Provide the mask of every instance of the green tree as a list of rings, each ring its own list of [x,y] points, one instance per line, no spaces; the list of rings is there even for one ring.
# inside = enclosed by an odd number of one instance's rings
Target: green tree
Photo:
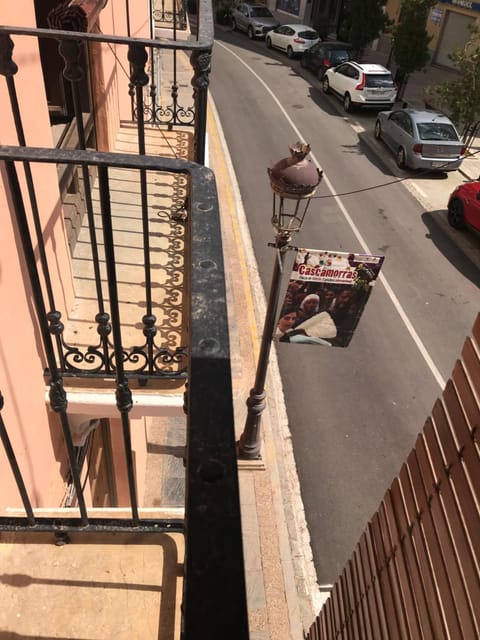
[[[342,15],[338,30],[340,38],[349,41],[352,45],[354,50],[358,56],[366,46],[366,45],[375,40],[390,22],[384,10],[386,0],[351,0],[345,1],[342,7]]]
[[[434,100],[447,109],[455,123],[463,125],[462,136],[468,147],[472,141],[471,136],[480,118],[480,29],[473,24],[470,28],[470,37],[463,48],[458,48],[450,53],[449,57],[460,72],[459,80],[450,81],[428,88],[427,92]]]
[[[393,58],[397,66],[396,79],[399,85],[398,98],[402,98],[410,76],[413,72],[423,70],[431,58],[428,47],[431,39],[426,30],[426,22],[431,8],[436,4],[436,0],[403,0],[399,20],[393,31],[393,41],[392,50]]]

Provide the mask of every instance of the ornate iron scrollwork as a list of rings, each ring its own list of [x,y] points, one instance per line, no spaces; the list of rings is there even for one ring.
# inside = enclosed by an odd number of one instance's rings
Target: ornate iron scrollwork
[[[165,9],[164,1],[162,1],[162,8],[153,11],[153,15],[156,28],[161,28],[166,25],[173,25],[180,30],[186,30],[187,26],[187,19],[185,6],[183,4],[179,11],[177,12]]]
[[[151,52],[150,77],[144,71],[147,81],[141,83],[144,88],[142,96],[142,105],[145,124],[166,125],[170,128],[175,125],[195,126],[195,110],[193,102],[191,106],[183,106],[179,101],[179,87],[177,75],[177,65],[175,59],[177,51],[168,52],[164,50],[163,55],[172,55],[174,59],[173,65],[168,65],[173,75],[170,91],[170,103],[166,104],[167,96],[167,91],[161,92],[157,86],[155,74],[158,73],[159,78],[160,59],[158,50],[154,48]],[[133,110],[134,119],[138,120],[138,100],[135,94],[134,86],[136,85],[134,74],[138,74],[138,67],[132,72],[129,94],[134,101]],[[146,66],[147,59],[143,62]],[[167,80],[161,79],[166,84]]]
[[[157,345],[152,335],[147,338],[143,345],[122,349],[122,363],[129,378],[140,378],[145,375],[166,379],[184,378],[187,370],[187,348],[180,346],[171,349]],[[61,343],[62,347],[61,358],[63,362],[63,376],[114,378],[117,371],[115,363],[115,345],[107,339],[107,346],[102,342],[95,346],[80,347],[68,344],[62,338]],[[175,333],[175,338],[179,337]]]

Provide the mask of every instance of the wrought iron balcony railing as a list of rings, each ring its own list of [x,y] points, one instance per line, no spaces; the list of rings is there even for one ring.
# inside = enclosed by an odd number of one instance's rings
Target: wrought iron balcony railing
[[[191,233],[189,252],[190,279],[188,368],[186,474],[187,497],[185,523],[186,549],[184,620],[185,638],[223,638],[226,628],[230,638],[248,638],[234,429],[225,286],[218,204],[214,178],[209,169],[185,161],[129,155],[0,146],[0,160],[5,162],[9,186],[30,280],[39,325],[48,364],[51,406],[60,418],[78,505],[78,517],[50,518],[36,516],[26,489],[4,422],[0,418],[0,435],[15,478],[25,511],[25,517],[0,517],[0,531],[52,532],[63,535],[76,529],[85,532],[132,530],[140,533],[184,530],[182,522],[144,519],[139,517],[131,448],[129,417],[132,401],[129,377],[126,373],[116,289],[117,278],[111,237],[111,173],[119,168],[142,172],[155,171],[178,173],[187,176],[189,199],[188,217]],[[56,335],[52,333],[35,258],[34,241],[30,232],[18,175],[18,165],[29,166],[38,163],[74,164],[97,168],[100,186],[101,212],[106,241],[113,345],[112,370],[115,374],[117,406],[122,422],[132,517],[127,520],[89,517],[71,435],[62,370],[57,364],[55,349]]]
[[[0,163],[4,165],[5,187],[19,242],[18,249],[32,306],[32,331],[43,354],[51,407],[57,416],[66,451],[57,458],[66,462],[74,489],[76,512],[46,517],[36,512],[36,497],[22,475],[22,463],[9,435],[18,427],[0,416],[0,436],[25,514],[0,516],[0,531],[65,534],[71,531],[106,533],[123,530],[135,533],[184,531],[186,551],[182,629],[184,638],[248,638],[248,631],[238,489],[224,273],[217,193],[213,174],[204,167],[207,93],[213,32],[210,2],[199,0],[197,10],[199,29],[192,39],[163,41],[59,30],[0,27],[0,75],[4,76],[10,103],[1,105],[4,114],[12,115],[17,141],[0,147]],[[185,408],[187,419],[185,521],[142,518],[138,502],[130,421],[133,385],[156,385],[168,379],[186,381]],[[88,504],[70,427],[66,379],[107,379],[114,392],[123,439],[130,518],[96,517]],[[15,59],[15,44],[21,37],[58,42],[66,85],[67,103],[51,110],[52,131],[64,126],[76,129],[76,141],[63,131],[51,148],[32,147],[23,118],[22,93],[17,91],[18,76],[31,71],[29,60]],[[57,279],[61,277],[45,233],[43,203],[39,197],[38,166],[52,165],[58,169],[59,196],[65,213],[73,187],[78,186],[85,203],[81,235],[71,241],[73,274],[80,289],[89,280],[89,317],[61,316]],[[130,123],[122,122],[122,131],[136,131],[136,146],[128,152],[98,151],[115,145],[98,123],[101,101],[96,104],[94,125],[91,121],[84,80],[97,46],[108,47],[116,62],[118,91],[133,97]],[[183,71],[191,65],[192,107],[181,107],[178,77],[180,61]],[[157,58],[169,78],[169,105],[156,97],[165,94],[163,85],[157,93]],[[163,268],[162,294],[170,278],[171,300],[159,300],[159,273]],[[136,236],[138,254],[122,244],[125,230]],[[20,390],[5,397],[5,409],[22,401]],[[172,158],[161,151],[171,145],[171,135],[178,137]],[[126,229],[115,227],[122,213],[127,212]],[[132,305],[132,285],[144,295]],[[178,324],[177,336],[170,339],[169,331]],[[81,307],[77,289],[74,307]],[[125,277],[134,276],[125,289]],[[162,253],[167,265],[156,258]],[[164,147],[155,146],[161,137]],[[77,252],[88,246],[86,255]],[[173,303],[176,294],[182,304]],[[121,200],[126,192],[131,200]]]
[[[171,26],[175,29],[183,30],[187,30],[187,4],[186,0],[180,0],[178,3],[177,0],[170,1],[166,0],[157,0],[154,4],[153,15],[156,28],[159,28]]]
[[[71,113],[70,127],[76,129],[76,142],[72,145],[82,151],[97,146],[105,136],[97,122],[93,129],[85,111],[84,81],[90,72],[89,59],[95,56],[94,47],[100,44],[109,46],[118,68],[117,79],[119,90],[133,97],[131,131],[136,130],[136,147],[129,152],[141,154],[159,153],[158,142],[149,143],[148,137],[156,132],[170,147],[164,154],[191,158],[189,147],[193,147],[193,160],[203,164],[205,150],[207,89],[212,43],[211,13],[203,10],[202,18],[204,31],[191,40],[156,41],[78,32],[10,27],[0,28],[0,74],[5,75],[19,146],[29,144],[21,116],[22,109],[16,88],[15,78],[25,70],[15,62],[14,45],[16,38],[34,36],[41,44],[44,40],[57,42],[71,103],[62,107]],[[142,283],[143,315],[130,321],[129,339],[123,342],[123,361],[129,375],[144,383],[150,378],[185,379],[187,366],[184,324],[181,308],[181,289],[189,285],[183,271],[187,227],[184,222],[190,204],[186,182],[180,174],[157,174],[149,181],[145,170],[140,170],[137,177],[128,184],[129,198],[117,206],[136,206],[135,223],[143,229],[133,279]],[[91,167],[62,163],[61,183],[64,203],[68,198],[69,183],[78,183],[85,209],[78,214],[88,235],[88,256],[83,255],[79,269],[89,268],[88,278],[92,285],[89,308],[77,308],[77,315],[65,321],[53,299],[51,277],[47,263],[31,170],[27,162],[25,168],[42,268],[48,294],[48,312],[49,332],[54,337],[57,365],[65,376],[113,378],[115,373],[112,317],[106,310],[108,263],[105,254],[107,243],[98,224],[100,195],[94,184],[95,174]],[[190,107],[182,106],[179,94],[179,76],[190,73],[192,87]],[[152,274],[160,269],[164,272],[162,286],[167,298],[162,301],[161,323],[153,311],[160,306],[154,299],[158,284]],[[86,321],[95,322],[96,332],[88,336],[77,327]],[[131,70],[127,78],[119,53],[123,47]],[[116,178],[126,184],[125,172],[119,167]],[[164,219],[152,221],[152,208]],[[167,139],[174,128],[177,139],[172,143]],[[126,286],[135,284],[123,276],[122,283]],[[171,103],[159,100],[165,98],[169,92]],[[79,260],[73,255],[74,269]],[[159,92],[156,82],[162,78]]]

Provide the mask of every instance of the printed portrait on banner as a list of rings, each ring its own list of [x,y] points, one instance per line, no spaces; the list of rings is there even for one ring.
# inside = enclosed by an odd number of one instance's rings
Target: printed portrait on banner
[[[317,250],[299,249],[296,258],[276,327],[275,338],[281,342],[313,344],[328,346],[346,347],[350,342],[383,264],[384,256]]]

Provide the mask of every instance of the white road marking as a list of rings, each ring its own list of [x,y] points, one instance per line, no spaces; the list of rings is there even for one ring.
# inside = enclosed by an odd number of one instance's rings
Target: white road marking
[[[416,346],[441,389],[445,387],[446,383],[406,313],[386,278],[380,272],[379,279],[385,288],[387,294],[413,340]],[[300,141],[304,141],[305,138],[290,117],[277,97],[263,79],[239,56],[228,47],[216,40],[216,45],[223,48],[234,57],[255,77],[268,93],[283,115]],[[340,198],[335,195],[335,191],[332,184],[324,172],[323,180],[334,198],[345,219],[365,254],[373,254],[366,242]],[[310,153],[313,161],[321,170],[321,166],[314,154]]]
[[[416,190],[423,198],[428,199],[427,194],[416,184],[410,184],[409,186]]]
[[[356,122],[349,122],[350,125],[353,130],[358,134],[365,133],[366,130],[365,129],[362,125]],[[346,119],[347,121],[349,120],[347,119]]]

